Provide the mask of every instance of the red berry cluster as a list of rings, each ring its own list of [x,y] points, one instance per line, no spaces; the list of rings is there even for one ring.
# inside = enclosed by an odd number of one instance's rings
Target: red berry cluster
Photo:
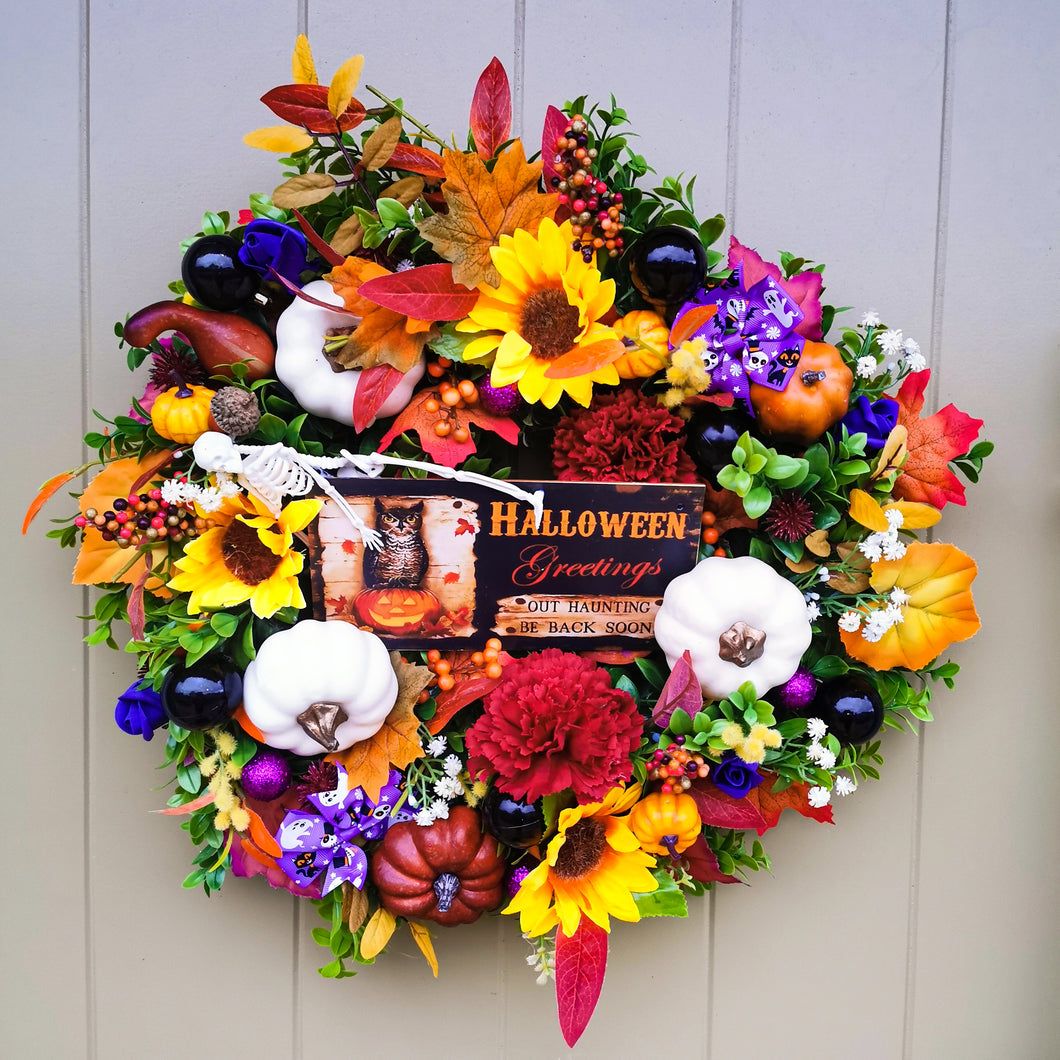
[[[667,748],[657,748],[648,764],[648,777],[653,780],[662,780],[661,791],[666,794],[679,794],[691,787],[692,779],[705,778],[709,775],[709,767],[701,755],[690,753],[677,743],[670,743]],[[677,738],[683,741],[683,737]]]
[[[554,163],[558,175],[551,177],[551,186],[558,191],[560,204],[569,206],[572,212],[573,249],[581,252],[584,261],[591,262],[595,251],[605,249],[610,257],[617,257],[623,248],[623,238],[618,234],[624,226],[621,220],[622,193],[610,192],[606,183],[592,174],[592,164],[597,156],[597,150],[588,146],[588,126],[581,114],[575,115],[564,133],[556,139]]]
[[[91,507],[75,518],[74,524],[83,530],[98,529],[103,540],[115,542],[121,548],[150,545],[160,540],[168,539],[178,543],[185,539],[197,536],[214,525],[212,520],[196,517],[192,511],[163,500],[160,489],[155,488],[147,492],[113,500],[110,509],[101,513]]]

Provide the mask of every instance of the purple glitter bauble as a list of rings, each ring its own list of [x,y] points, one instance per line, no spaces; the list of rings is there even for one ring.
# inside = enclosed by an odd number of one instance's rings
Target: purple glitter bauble
[[[522,882],[529,874],[530,870],[523,866],[519,866],[514,869],[511,874],[508,881],[507,886],[509,897],[515,897],[520,888]]]
[[[270,750],[261,750],[243,767],[241,777],[242,786],[247,797],[262,801],[269,801],[277,798],[288,790],[291,780],[291,770],[286,758],[280,753]]]
[[[800,667],[785,684],[777,690],[776,697],[778,705],[792,712],[798,712],[806,708],[812,701],[817,691],[818,683],[816,679],[809,670]]]
[[[509,415],[515,412],[523,402],[516,383],[500,387],[493,387],[487,379],[478,384],[479,401],[481,406],[485,411],[498,415]]]

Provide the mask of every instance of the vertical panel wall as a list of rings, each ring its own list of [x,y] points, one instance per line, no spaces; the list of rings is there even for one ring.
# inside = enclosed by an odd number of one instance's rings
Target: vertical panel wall
[[[137,388],[112,337],[113,322],[161,297],[179,268],[179,241],[197,229],[204,209],[236,211],[280,180],[274,158],[243,146],[242,133],[272,121],[256,97],[287,78],[294,33],[307,27],[323,78],[354,51],[366,54],[364,78],[442,134],[463,136],[476,75],[494,54],[507,66],[528,151],[537,148],[544,107],[584,94],[624,106],[658,175],[696,173],[699,212],[727,212],[738,237],[770,258],[785,249],[827,263],[828,296],[854,307],[848,320],[871,308],[920,342],[934,371],[929,407],[951,402],[983,419],[998,448],[966,510],[947,509],[941,533],[978,558],[981,636],[952,652],[964,668],[956,693],[939,692],[935,722],[920,738],[888,736],[883,779],[837,805],[834,829],[787,817],[765,840],[776,871],[696,902],[688,920],[616,926],[603,999],[574,1056],[625,1057],[657,1046],[700,1057],[1035,1058],[1054,1052],[1056,1019],[1057,727],[1049,696],[1057,675],[1048,590],[1055,586],[1057,344],[1060,322],[1049,287],[1058,269],[1057,67],[1060,17],[1045,0],[1017,0],[1002,10],[985,0],[796,3],[755,0],[654,5],[624,0],[583,10],[550,0],[354,6],[329,0],[192,3],[167,7],[128,0],[42,0],[6,19],[0,100],[4,121],[4,401],[7,586],[2,652],[8,742],[2,775],[10,861],[3,905],[3,1055],[170,1058],[220,1048],[237,1057],[305,1057],[346,1045],[366,1054],[533,1058],[568,1054],[556,1027],[552,989],[536,987],[515,923],[497,916],[438,937],[439,981],[401,934],[378,965],[340,983],[319,978],[312,909],[256,881],[231,881],[217,897],[180,889],[192,849],[173,821],[148,814],[166,801],[159,749],[118,732],[110,717],[115,697],[134,677],[131,657],[81,645],[90,595],[67,585],[69,559],[40,539],[58,499],[23,540],[14,526],[40,481],[76,463],[92,406],[113,414]]]

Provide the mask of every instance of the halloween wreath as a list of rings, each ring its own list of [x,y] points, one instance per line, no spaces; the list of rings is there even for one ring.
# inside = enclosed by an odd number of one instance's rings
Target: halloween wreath
[[[931,682],[952,686],[958,667],[940,654],[979,629],[970,591],[976,564],[954,545],[918,539],[976,478],[991,444],[976,440],[982,423],[951,406],[923,415],[928,370],[918,344],[869,312],[843,328],[822,298],[823,266],[785,253],[773,264],[733,238],[721,252],[722,216],[699,219],[689,181],[655,175],[629,147],[626,113],[577,100],[546,112],[539,160],[513,138],[507,75],[494,58],[475,88],[466,149],[443,140],[372,86],[356,99],[362,56],[319,85],[307,40],[298,38],[290,83],[261,97],[285,124],[248,134],[249,145],[280,153],[286,180],[236,215],[210,213],[187,243],[172,294],[117,325],[130,369],[151,369],[141,397],[84,440],[95,459],[48,482],[26,520],[65,484],[98,466],[70,516],[48,535],[78,550],[74,583],[100,585],[89,642],[116,645],[115,626],[125,627],[140,671],[114,711],[120,729],[148,740],[161,729],[176,789],[167,806],[199,849],[183,886],[215,891],[229,875],[256,876],[316,904],[326,924],[313,934],[332,954],[321,974],[338,979],[375,960],[398,928],[408,929],[437,975],[429,925],[462,925],[493,911],[517,916],[541,982],[555,977],[562,1033],[572,1045],[587,1024],[603,982],[610,917],[687,916],[687,899],[770,865],[759,839],[787,809],[831,823],[833,801],[879,773],[881,731],[930,721]]]

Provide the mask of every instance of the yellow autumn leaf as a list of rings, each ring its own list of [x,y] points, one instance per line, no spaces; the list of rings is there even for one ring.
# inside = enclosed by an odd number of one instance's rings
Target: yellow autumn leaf
[[[306,148],[312,145],[313,139],[303,131],[290,125],[281,125],[260,128],[245,135],[244,142],[251,147],[282,154],[289,154]]]
[[[414,941],[425,958],[435,978],[438,978],[439,970],[438,963],[431,939],[430,931],[425,925],[412,921],[408,921],[409,927]]]
[[[337,119],[345,112],[352,99],[360,78],[364,62],[364,55],[357,55],[345,61],[339,68],[331,80],[328,91],[328,108],[332,115]]]
[[[849,513],[851,518],[855,521],[871,530],[878,532],[887,532],[890,528],[882,507],[873,497],[863,490],[856,489],[851,491]]]
[[[869,642],[860,631],[839,632],[849,655],[880,671],[898,667],[919,670],[926,666],[951,644],[972,637],[981,627],[969,587],[977,574],[976,564],[968,555],[950,544],[912,542],[901,559],[873,563],[870,584],[875,592],[887,597],[896,586],[908,594],[908,601],[901,605],[902,621],[888,629],[879,641]],[[876,607],[886,606],[882,600]]]
[[[895,510],[902,512],[903,518],[902,529],[921,529],[935,525],[941,518],[941,513],[937,508],[925,503],[899,500],[886,504],[884,511]]]
[[[318,80],[308,38],[303,34],[298,34],[292,58],[292,73],[294,84],[317,84]]]
[[[396,928],[396,917],[383,907],[379,907],[366,924],[360,943],[360,954],[362,958],[369,960],[375,957],[385,948]]]
[[[908,455],[908,450],[906,445],[908,437],[908,430],[903,424],[897,424],[891,431],[879,456],[871,477],[874,481],[899,470]]]

